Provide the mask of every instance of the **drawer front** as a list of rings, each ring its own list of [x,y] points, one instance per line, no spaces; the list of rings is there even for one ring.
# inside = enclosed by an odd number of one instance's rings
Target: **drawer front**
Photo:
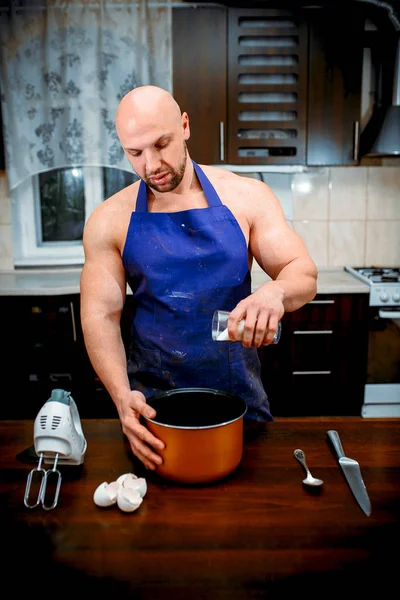
[[[331,372],[334,367],[334,361],[337,337],[332,329],[324,329],[308,330],[296,329],[292,332],[291,345],[291,372],[304,371],[327,371]]]
[[[319,294],[313,300],[291,314],[291,322],[294,329],[300,324],[303,324],[310,328],[326,328],[336,323],[347,324],[352,324],[356,322],[366,322],[368,307],[368,294],[347,294],[325,295]]]

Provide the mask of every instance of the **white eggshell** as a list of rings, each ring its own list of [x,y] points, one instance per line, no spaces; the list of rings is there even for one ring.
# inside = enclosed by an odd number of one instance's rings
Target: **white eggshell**
[[[126,489],[132,489],[138,491],[142,498],[144,497],[147,491],[147,484],[145,478],[140,478],[127,476],[123,481],[122,486]]]
[[[118,506],[122,511],[127,512],[132,512],[138,509],[143,501],[143,499],[137,490],[128,488],[120,487],[117,497],[117,502]]]
[[[93,499],[96,505],[103,507],[111,506],[117,502],[117,496],[119,487],[120,489],[120,484],[116,482],[109,484],[106,482],[104,482],[98,486],[94,492]]]
[[[137,479],[137,476],[132,473],[126,473],[124,474],[123,474],[117,478],[117,482],[121,484],[123,483],[126,478],[130,478]]]

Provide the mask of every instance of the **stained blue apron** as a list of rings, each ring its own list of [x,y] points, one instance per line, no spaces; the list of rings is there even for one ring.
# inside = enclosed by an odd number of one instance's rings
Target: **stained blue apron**
[[[240,343],[214,342],[211,336],[211,324],[214,311],[218,309],[231,311],[239,301],[251,294],[251,277],[248,266],[248,252],[245,237],[235,217],[219,198],[214,188],[200,167],[193,160],[193,165],[209,205],[205,208],[168,213],[148,212],[147,185],[141,180],[135,210],[131,217],[122,257],[128,283],[134,296],[134,310],[132,324],[132,335],[128,358],[128,372],[131,388],[143,392],[146,398],[160,391],[186,387],[204,387],[230,392],[243,398],[249,407],[245,417],[255,420],[272,421],[267,396],[260,379],[260,363],[256,348],[245,349]]]

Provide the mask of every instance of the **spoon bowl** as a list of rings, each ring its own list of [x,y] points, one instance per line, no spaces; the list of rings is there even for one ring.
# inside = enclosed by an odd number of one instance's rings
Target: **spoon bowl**
[[[295,449],[294,454],[295,458],[298,460],[305,470],[307,475],[305,479],[303,480],[303,484],[308,486],[315,487],[321,486],[323,484],[323,480],[313,477],[307,465],[305,457],[305,453],[300,449]]]

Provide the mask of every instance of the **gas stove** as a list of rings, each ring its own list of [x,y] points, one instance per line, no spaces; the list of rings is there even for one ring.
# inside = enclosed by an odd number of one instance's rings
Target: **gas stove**
[[[356,277],[368,284],[371,288],[369,302],[369,306],[375,306],[400,307],[400,267],[378,267],[374,266],[368,267],[356,267],[346,266],[345,269]]]

